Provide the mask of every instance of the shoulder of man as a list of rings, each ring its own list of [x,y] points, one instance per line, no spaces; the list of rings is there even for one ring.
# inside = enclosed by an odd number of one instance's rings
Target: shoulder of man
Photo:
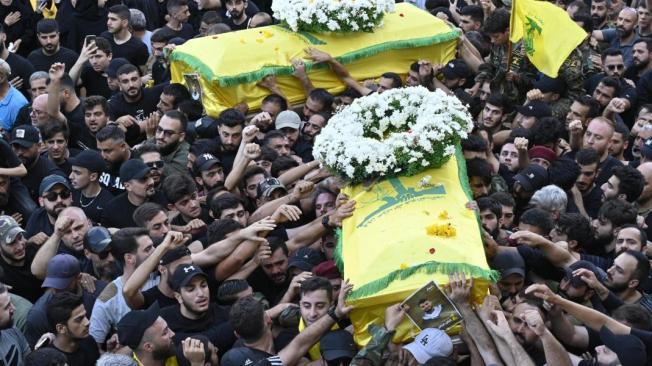
[[[106,302],[110,300],[115,297],[118,293],[118,289],[115,283],[116,282],[110,282],[104,289],[100,294],[97,299],[103,302]]]

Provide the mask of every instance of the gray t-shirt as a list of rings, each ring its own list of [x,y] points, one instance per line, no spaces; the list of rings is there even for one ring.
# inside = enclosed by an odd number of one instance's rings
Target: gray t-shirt
[[[30,351],[27,341],[22,333],[14,327],[0,331],[0,364],[10,366],[20,366],[24,365],[24,360],[26,356]]]

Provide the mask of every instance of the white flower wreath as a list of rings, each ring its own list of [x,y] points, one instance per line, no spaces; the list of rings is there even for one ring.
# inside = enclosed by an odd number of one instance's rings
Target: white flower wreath
[[[473,121],[465,106],[455,96],[450,96],[440,90],[432,92],[422,86],[387,90],[381,94],[372,94],[358,99],[332,117],[326,126],[317,137],[313,149],[313,155],[329,169],[352,183],[356,183],[382,176],[413,175],[429,168],[442,166],[455,153],[457,144],[466,137],[473,127]]]
[[[317,33],[332,32],[353,32],[360,31],[371,32],[378,26],[382,26],[382,20],[385,13],[394,11],[394,0],[273,0],[272,4],[273,16],[294,31],[304,31]]]

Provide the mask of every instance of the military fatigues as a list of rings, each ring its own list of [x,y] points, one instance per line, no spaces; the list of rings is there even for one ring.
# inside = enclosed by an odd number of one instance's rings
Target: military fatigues
[[[368,344],[356,354],[349,366],[379,366],[383,364],[383,352],[395,333],[395,331],[389,331],[384,327],[373,324],[369,326],[368,331],[372,337]]]
[[[582,65],[582,71],[583,75],[587,78],[591,76],[603,72],[602,68],[598,65],[593,63],[591,59],[592,56],[596,56],[601,57],[600,53],[589,45],[588,39],[581,44],[577,48],[581,55]]]

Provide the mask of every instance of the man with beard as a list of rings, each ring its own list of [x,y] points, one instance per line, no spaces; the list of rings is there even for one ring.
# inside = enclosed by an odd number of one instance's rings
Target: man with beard
[[[259,267],[251,274],[247,280],[255,292],[261,292],[270,303],[271,306],[276,305],[288,289],[291,281],[288,271],[288,259],[289,251],[285,243],[281,238],[271,236],[267,238],[271,252],[271,256],[263,260]]]
[[[39,189],[39,197],[38,202],[41,207],[32,213],[26,227],[26,235],[32,241],[32,237],[38,234],[41,236],[45,235],[48,236],[53,235],[55,222],[62,211],[72,205],[71,191],[71,187],[68,181],[63,177],[59,175],[49,175],[42,180]]]
[[[505,97],[501,94],[493,93],[488,96],[483,109],[479,117],[481,126],[485,127],[492,135],[503,129],[503,121],[509,112],[508,110],[509,106]]]
[[[187,174],[188,155],[190,146],[185,140],[188,121],[186,115],[176,110],[169,110],[162,116],[156,129],[155,141],[164,162],[163,173],[167,176],[174,174]]]
[[[97,147],[107,165],[107,169],[101,175],[99,179],[100,184],[107,188],[112,195],[116,195],[124,192],[125,188],[120,179],[119,172],[122,164],[131,158],[131,152],[125,140],[125,133],[116,125],[112,124],[106,126],[99,131],[96,136],[97,143]]]
[[[531,164],[514,176],[514,182],[512,188],[512,194],[516,203],[516,211],[521,212],[522,213],[526,208],[531,198],[536,191],[548,184],[549,178],[547,170],[541,166],[536,164]]]
[[[195,181],[201,189],[205,196],[209,191],[218,186],[224,184],[224,173],[221,161],[211,154],[205,153],[196,157],[196,158],[193,164],[193,172]]]
[[[638,287],[643,284],[648,278],[650,270],[650,263],[646,256],[640,252],[630,250],[626,250],[615,258],[613,264],[607,271],[607,278],[605,285],[622,303],[629,304],[637,303],[645,308],[648,312],[652,313],[652,297],[639,291]]]
[[[104,227],[113,228],[123,228],[136,226],[132,216],[137,207],[150,200],[154,197],[156,193],[153,180],[149,175],[151,169],[139,159],[131,159],[120,166],[120,178],[125,188],[126,192],[122,193],[109,202],[104,209],[101,221]]]
[[[222,163],[226,174],[231,171],[236,154],[242,140],[242,136],[245,123],[245,117],[243,113],[235,109],[231,108],[221,112],[217,120],[218,126],[218,131],[221,145],[219,155],[218,157]]]
[[[160,310],[158,303],[155,303],[146,310],[134,310],[127,313],[120,320],[117,326],[117,332],[120,343],[130,348],[133,352],[133,357],[140,365],[149,366],[177,365],[177,360],[175,355],[176,349],[173,340],[175,333],[169,328],[167,323],[163,318],[159,316]]]
[[[59,62],[67,65],[67,72],[76,61],[79,56],[73,51],[60,45],[60,38],[59,27],[57,21],[53,19],[41,19],[36,26],[37,38],[42,47],[31,52],[27,58],[37,71],[43,71],[47,72],[50,68],[52,64]]]
[[[604,30],[613,27],[608,20],[607,17],[609,6],[609,2],[606,0],[595,0],[591,2],[591,9],[590,11],[593,24],[595,30]]]
[[[162,309],[161,316],[168,324],[171,330],[175,333],[174,340],[177,344],[187,337],[199,334],[205,335],[219,349],[225,350],[230,348],[236,340],[233,329],[229,322],[229,316],[222,308],[211,302],[211,298],[206,275],[196,264],[188,264],[177,267],[170,280],[171,287],[174,291],[174,296],[179,304]]]
[[[502,206],[497,202],[491,198],[487,197],[481,197],[476,200],[478,206],[479,214],[482,226],[495,240],[501,244],[505,244],[509,234],[506,230],[501,229],[502,221]]]
[[[131,310],[125,302],[122,289],[125,283],[133,273],[138,266],[142,264],[153,251],[154,247],[152,240],[147,234],[147,230],[139,228],[127,228],[118,230],[114,235],[111,244],[111,250],[116,260],[123,267],[123,274],[107,285],[98,298],[91,314],[91,320],[90,333],[98,344],[106,343],[108,334],[115,328],[121,318]],[[159,278],[150,278],[143,287],[144,290],[156,286]]]
[[[114,197],[106,188],[101,186],[99,180],[101,174],[106,169],[106,165],[100,154],[94,150],[84,150],[75,157],[70,159],[71,171],[69,178],[73,188],[73,205],[81,208],[92,221],[96,223],[100,222],[104,208]]]
[[[652,69],[652,64],[650,61],[652,46],[652,42],[645,39],[638,39],[633,45],[632,51],[633,65],[626,70],[624,74],[624,78],[631,80],[635,83],[638,83],[639,79],[643,74]]]
[[[500,273],[500,278],[497,284],[501,292],[500,302],[505,310],[509,312],[512,311],[517,302],[517,296],[524,287],[526,279],[526,266],[523,258],[517,251],[513,250],[502,250],[498,252],[491,262],[491,266]]]
[[[615,131],[615,127],[613,122],[603,117],[596,117],[590,121],[583,135],[583,148],[591,148],[595,150],[599,157],[599,172],[595,180],[595,184],[599,186],[607,182],[612,173],[612,169],[617,166],[622,166],[622,163],[610,155],[608,149],[611,143],[611,140]],[[570,127],[573,135],[581,126],[578,126],[579,121],[573,121]]]
[[[147,47],[142,41],[132,35],[129,27],[129,23],[131,14],[127,6],[121,4],[112,6],[108,9],[107,22],[107,31],[102,33],[100,36],[108,40],[110,44],[113,58],[124,58],[144,71],[149,55]]]
[[[225,22],[233,31],[247,29],[248,21],[249,17],[245,11],[248,4],[248,0],[222,0],[222,7],[227,10],[227,19],[225,19]]]
[[[307,163],[314,160],[312,153],[312,144],[300,137],[301,119],[297,113],[293,111],[287,110],[279,113],[275,121],[275,126],[276,130],[281,131],[285,136],[290,146],[291,151],[301,158],[304,163]]]
[[[302,138],[310,143],[314,143],[315,138],[327,124],[331,116],[331,112],[319,112],[310,116],[307,121],[303,122],[303,127],[301,133]]]
[[[603,72],[595,75],[585,80],[584,85],[587,92],[593,96],[600,104],[603,110],[614,98],[625,99],[623,100],[628,103],[623,106],[623,111],[627,110],[636,103],[637,93],[635,87],[629,84],[627,80],[623,78],[626,67],[622,51],[615,48],[610,48],[602,52],[602,68]]]
[[[567,299],[576,303],[586,305],[596,292],[594,289],[588,285],[583,279],[583,277],[587,276],[586,272],[591,272],[596,279],[597,277],[601,283],[606,279],[606,273],[598,268],[590,262],[582,260],[578,260],[565,269],[565,275],[559,283],[558,294]]]
[[[116,278],[120,273],[115,260],[111,252],[111,236],[106,228],[100,226],[96,226],[90,228],[84,237],[84,244],[85,252],[92,264],[93,270],[92,275],[97,277],[100,280],[109,282]]]
[[[3,340],[0,343],[0,362],[6,365],[21,365],[25,357],[30,351],[30,347],[23,334],[18,329],[14,327],[13,321],[13,317],[16,309],[10,300],[10,295],[7,288],[4,284],[0,283],[0,338]]]
[[[64,353],[67,359],[67,365],[72,366],[79,366],[92,365],[100,356],[99,350],[92,337],[89,336],[89,322],[86,311],[84,308],[82,297],[68,292],[62,292],[54,295],[47,304],[46,314],[49,325],[54,331],[55,337],[50,346]]]
[[[41,140],[39,131],[36,127],[29,125],[23,125],[13,129],[11,136],[11,145],[15,153],[27,169],[27,174],[21,178],[22,182],[27,188],[33,200],[36,202],[40,196],[39,191],[39,187],[44,178],[50,175],[56,174],[64,176],[64,173],[57,168],[50,160],[40,157],[39,150]]]
[[[172,83],[164,87],[159,98],[159,101],[156,107],[159,114],[162,115],[171,110],[177,109],[179,103],[192,99],[190,94],[187,88],[182,84],[176,83]]]
[[[109,41],[101,37],[97,37],[93,43],[88,44],[84,44],[79,57],[76,63],[72,67],[69,74],[75,85],[85,89],[87,96],[94,96],[98,95],[106,98],[110,98],[112,94],[111,90],[108,85],[106,71],[112,58],[112,50]]]
[[[12,217],[4,215],[0,217],[0,267],[3,271],[2,281],[11,286],[14,293],[25,298],[31,302],[35,302],[43,293],[40,287],[41,281],[31,273],[30,265],[36,254],[36,246],[28,245],[24,236],[24,231]]]
[[[627,7],[622,9],[618,15],[615,29],[606,29],[593,31],[592,35],[596,40],[601,41],[608,42],[610,48],[620,49],[623,54],[624,60],[626,67],[630,67],[633,63],[633,55],[632,50],[633,44],[640,39],[635,29],[638,19],[638,15],[635,9]]]
[[[599,164],[599,157],[597,153],[594,149],[580,149],[575,156],[575,160],[580,168],[580,174],[575,182],[575,186],[581,194],[584,208],[589,216],[590,217],[596,217],[601,205],[602,190],[599,186],[595,184],[595,178],[597,177]]]

